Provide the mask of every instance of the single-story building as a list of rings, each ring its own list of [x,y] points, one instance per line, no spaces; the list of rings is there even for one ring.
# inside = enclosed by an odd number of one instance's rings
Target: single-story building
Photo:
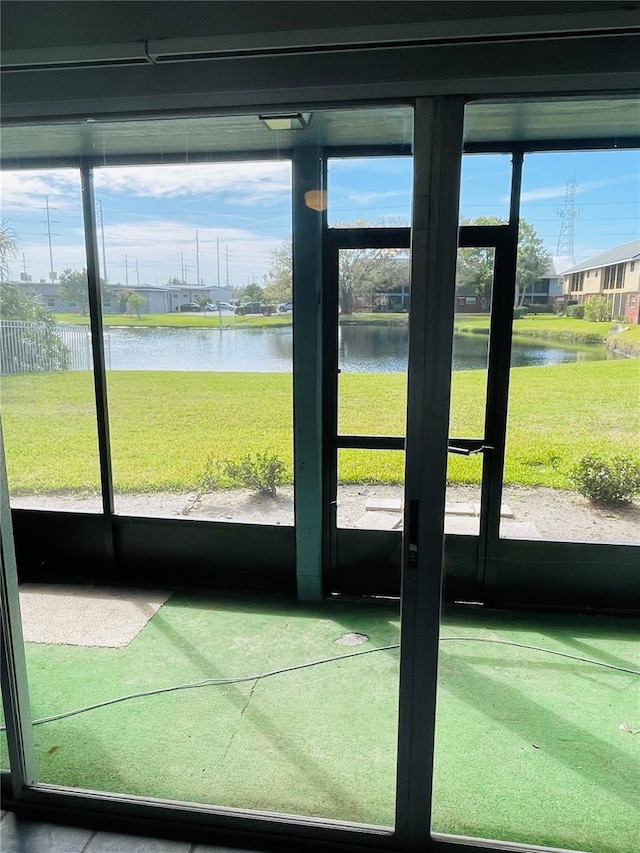
[[[206,296],[210,303],[229,302],[232,294],[230,289],[216,286],[174,285],[125,285],[117,283],[103,290],[103,313],[124,313],[126,309],[126,294],[132,292],[142,295],[145,299],[145,303],[140,309],[140,313],[170,313],[178,310],[181,305],[197,301],[199,297]],[[22,275],[20,281],[11,282],[26,292],[36,295],[41,301],[45,309],[53,313],[88,313],[88,297],[83,301],[70,301],[59,295],[59,282],[42,280],[38,282],[31,281],[30,277]]]

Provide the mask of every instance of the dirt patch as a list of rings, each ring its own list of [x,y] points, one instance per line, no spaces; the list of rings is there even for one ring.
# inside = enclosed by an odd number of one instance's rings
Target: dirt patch
[[[543,488],[526,488],[511,486],[504,489],[503,500],[502,535],[509,538],[527,538],[595,542],[640,543],[640,503],[599,508],[575,493]],[[205,495],[164,493],[116,496],[116,512],[121,515],[172,517],[271,525],[294,525],[293,487],[280,487],[275,497],[262,496],[245,489],[222,491]],[[352,485],[340,487],[338,495],[338,522],[340,526],[391,529],[402,527],[402,487]],[[447,490],[446,530],[451,533],[477,533],[479,488],[467,486],[450,486]],[[53,496],[18,496],[11,501],[13,507],[83,512],[101,512],[100,496],[84,498],[69,495]]]

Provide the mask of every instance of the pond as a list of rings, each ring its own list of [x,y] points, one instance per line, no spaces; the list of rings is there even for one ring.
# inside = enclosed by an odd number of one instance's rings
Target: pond
[[[236,371],[241,372],[289,372],[292,368],[292,328],[230,329],[139,328],[109,327],[108,332],[108,368],[119,370]],[[407,366],[408,329],[400,326],[346,325],[339,328],[339,367],[346,372],[404,372]],[[513,345],[513,366],[540,366],[587,360],[602,360],[611,357],[604,346],[566,347],[520,338]],[[458,333],[454,339],[453,370],[486,369],[488,336]]]

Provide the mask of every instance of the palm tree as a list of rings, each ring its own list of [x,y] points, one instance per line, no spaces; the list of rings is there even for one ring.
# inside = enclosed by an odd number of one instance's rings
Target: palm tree
[[[17,238],[15,233],[6,220],[0,221],[0,281],[8,281],[10,276],[10,261],[17,255]]]

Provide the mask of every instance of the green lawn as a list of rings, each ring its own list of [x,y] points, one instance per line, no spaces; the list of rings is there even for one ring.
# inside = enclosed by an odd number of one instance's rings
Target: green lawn
[[[114,479],[117,490],[124,492],[181,491],[193,489],[210,452],[221,459],[236,459],[247,451],[274,450],[292,467],[292,379],[290,374],[114,371],[107,375]],[[625,359],[513,369],[507,456],[505,482],[569,489],[568,470],[583,453],[631,453],[640,459],[639,361]],[[3,424],[11,489],[17,494],[96,490],[99,483],[92,377],[88,372],[4,376],[2,384]],[[340,421],[342,431],[398,435],[404,432],[406,381],[403,374],[343,374],[340,387]],[[481,371],[461,371],[453,375],[454,398],[450,435],[480,436],[485,374]],[[340,454],[340,478],[346,482],[402,482],[403,453],[353,450]],[[481,460],[450,456],[450,482],[478,482]]]
[[[558,316],[552,314],[526,315],[513,322],[513,334],[517,336],[548,339],[566,343],[587,344],[599,344],[608,338],[615,339],[616,345],[630,353],[640,356],[640,325],[626,327],[624,332],[611,332],[611,328],[617,328],[619,324],[608,322],[595,322]],[[456,317],[455,327],[456,331],[470,333],[477,332],[485,334],[489,327],[489,314],[470,315]]]
[[[103,326],[158,327],[201,328],[220,328],[220,318],[217,312],[197,313],[177,313],[147,314],[142,314],[140,318],[121,314],[112,314],[106,313],[102,315]],[[292,314],[275,315],[268,317],[260,315],[243,317],[228,313],[222,313],[222,325],[242,328],[253,327],[273,327],[290,326],[292,321]],[[71,313],[65,314],[59,313],[54,315],[57,322],[78,325],[88,325],[90,317]]]
[[[189,312],[181,313],[142,314],[140,318],[123,314],[114,314],[106,313],[102,315],[103,326],[163,327],[218,328],[220,324],[220,317],[216,311],[204,313]],[[283,327],[292,325],[292,313],[276,314],[271,316],[253,315],[243,317],[228,313],[222,313],[222,322],[224,326],[253,327]],[[358,313],[340,317],[340,322],[371,325],[407,324],[408,313]],[[58,313],[54,315],[57,322],[76,325],[89,325],[89,316],[72,313]]]

